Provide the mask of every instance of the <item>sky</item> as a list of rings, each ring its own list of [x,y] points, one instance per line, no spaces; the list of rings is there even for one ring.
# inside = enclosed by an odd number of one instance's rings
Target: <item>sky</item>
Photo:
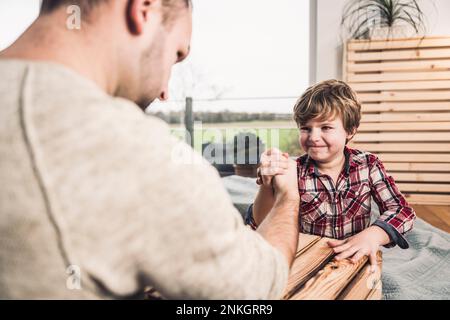
[[[296,98],[307,88],[309,81],[309,0],[194,0],[193,21],[193,33],[190,56],[183,63],[173,67],[169,99],[176,102],[155,103],[150,107],[151,111],[177,110],[184,106],[179,102],[187,95],[194,97],[194,111],[211,111],[227,109],[233,111],[290,113]],[[0,49],[4,48],[17,38],[37,16],[39,8],[39,0],[1,0],[0,5]],[[217,99],[223,99],[219,101],[202,101],[202,99]],[[275,99],[278,97],[289,97],[291,98]]]

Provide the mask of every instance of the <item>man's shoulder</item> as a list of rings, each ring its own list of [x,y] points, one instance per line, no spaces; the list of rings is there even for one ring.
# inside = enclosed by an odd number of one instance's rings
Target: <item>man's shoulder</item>
[[[154,146],[161,146],[170,142],[171,137],[168,125],[163,121],[157,118],[146,114],[134,103],[125,99],[110,96],[92,81],[62,65],[21,60],[0,60],[0,70],[7,71],[5,78],[0,79],[0,92],[8,92],[0,97],[5,110],[10,110],[8,114],[17,114],[14,109],[24,108],[28,119],[34,128],[33,132],[41,137],[48,145],[54,142],[66,140],[65,145],[74,147],[74,143],[79,146],[101,144],[112,139],[118,143],[135,145],[141,140],[152,141]]]
[[[96,83],[69,69],[60,65],[48,63],[28,63],[28,81],[29,91],[33,102],[39,110],[35,112],[58,114],[60,119],[67,121],[78,119],[78,121],[101,122],[117,122],[119,127],[127,127],[127,122],[132,127],[136,127],[140,123],[150,126],[154,129],[159,128],[168,132],[168,127],[166,123],[158,118],[146,115],[134,102],[121,98],[110,96],[99,87]]]

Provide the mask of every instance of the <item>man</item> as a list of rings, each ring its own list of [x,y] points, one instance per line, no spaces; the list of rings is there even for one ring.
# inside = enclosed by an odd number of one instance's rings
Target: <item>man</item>
[[[191,33],[191,4],[186,0],[43,0],[41,14],[29,29],[10,47],[0,53],[0,181],[0,298],[139,298],[146,287],[151,286],[167,298],[253,299],[278,298],[283,290],[297,246],[298,228],[298,197],[295,166],[285,167],[286,175],[277,177],[274,183],[276,205],[256,233],[245,226],[229,199],[216,171],[185,145],[181,148],[193,160],[191,164],[181,164],[173,155],[177,142],[170,134],[166,124],[143,113],[137,106],[143,109],[156,98],[167,99],[167,86],[172,65],[188,56]],[[81,29],[67,28],[68,6],[75,4],[81,9]]]

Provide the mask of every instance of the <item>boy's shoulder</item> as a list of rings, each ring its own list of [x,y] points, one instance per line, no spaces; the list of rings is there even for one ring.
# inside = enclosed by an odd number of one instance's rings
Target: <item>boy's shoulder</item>
[[[371,167],[375,164],[381,162],[379,158],[374,154],[370,152],[362,150],[349,148],[347,146],[347,149],[351,156],[353,161],[354,162],[360,165],[366,165],[370,167]]]

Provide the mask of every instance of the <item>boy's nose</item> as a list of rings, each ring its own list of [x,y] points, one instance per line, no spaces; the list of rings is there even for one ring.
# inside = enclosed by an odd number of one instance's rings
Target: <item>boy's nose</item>
[[[309,137],[310,140],[312,141],[316,141],[320,140],[320,132],[317,130],[311,130]]]

